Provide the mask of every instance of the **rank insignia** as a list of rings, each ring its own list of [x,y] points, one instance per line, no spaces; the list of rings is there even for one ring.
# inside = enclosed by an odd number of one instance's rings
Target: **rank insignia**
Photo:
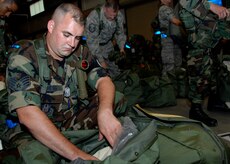
[[[96,28],[96,25],[92,23],[89,25],[89,30],[91,33],[95,32]]]
[[[25,89],[30,86],[30,80],[29,76],[25,76],[23,77],[19,79],[18,79],[14,77],[10,78],[9,81],[9,88],[14,91],[20,91]]]

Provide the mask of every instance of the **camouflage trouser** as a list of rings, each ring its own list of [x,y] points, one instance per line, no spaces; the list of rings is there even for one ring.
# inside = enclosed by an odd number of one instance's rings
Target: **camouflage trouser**
[[[9,163],[13,164],[18,163],[39,164],[50,163],[48,164],[65,163],[69,162],[55,153],[33,138],[30,134],[25,132],[21,132],[10,139],[11,146],[16,148],[0,152],[0,163]],[[68,138],[71,140],[71,136],[81,136],[83,130],[86,134],[91,131],[88,129],[97,129],[97,119],[96,114],[98,109],[98,105],[97,96],[95,96],[86,108],[82,108],[80,112],[76,113],[73,117],[62,125],[69,128],[62,132],[64,135],[68,134]],[[122,93],[116,92],[115,103],[115,115],[118,117],[125,114],[126,110],[126,102]],[[79,135],[75,135],[79,132]],[[13,153],[9,153],[13,151]]]
[[[165,39],[161,39],[162,50],[161,51],[161,55],[163,67],[162,73],[165,73],[174,70],[176,68],[180,67],[182,64],[182,53],[180,47],[178,45],[174,44],[173,40],[170,38],[163,38]]]
[[[187,58],[188,73],[189,83],[189,94],[188,96],[192,103],[202,103],[205,97],[209,94],[211,87],[215,86],[216,80],[216,72],[215,68],[213,64],[213,61],[211,57],[211,53],[209,50],[199,49],[192,49],[194,50],[189,50]]]

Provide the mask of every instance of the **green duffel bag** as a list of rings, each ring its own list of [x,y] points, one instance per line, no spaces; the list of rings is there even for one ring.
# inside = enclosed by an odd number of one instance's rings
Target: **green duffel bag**
[[[169,75],[164,75],[160,76],[153,76],[146,78],[140,80],[142,81],[140,81],[143,91],[143,95],[141,96],[142,100],[139,104],[140,104],[144,107],[159,107],[172,106],[176,105],[176,94],[174,88],[173,83],[169,77],[167,76]]]
[[[127,105],[130,106],[134,105],[134,104],[138,103],[143,93],[142,87],[141,87],[140,83],[140,79],[138,74],[137,73],[130,70],[126,70],[113,79],[113,82],[115,86],[116,90],[122,93],[123,93],[127,100]]]
[[[134,109],[144,115],[156,121],[157,130],[158,138],[157,140],[159,148],[160,156],[159,160],[161,164],[189,164],[193,163],[206,164],[228,164],[230,160],[230,149],[224,141],[211,129],[207,126],[201,122],[194,120],[189,119],[184,117],[175,115],[157,114],[152,111],[142,108],[138,105],[135,105]]]
[[[116,145],[111,154],[100,161],[86,161],[79,159],[71,162],[67,161],[63,158],[61,158],[38,142],[36,141],[30,142],[31,145],[24,147],[20,147],[20,154],[23,155],[25,163],[36,164],[46,163],[57,164],[64,164],[68,163],[75,164],[129,164],[133,163],[138,164],[153,164],[157,163],[166,164],[190,164],[194,163],[205,164],[228,164],[229,160],[229,151],[221,140],[211,129],[200,122],[177,116],[155,114],[136,105],[129,117],[124,117],[120,118],[123,125],[125,134]],[[93,155],[99,150],[109,146],[107,140],[98,141],[98,130],[80,130],[76,131],[66,131],[62,133],[73,142],[77,146],[86,152]],[[128,118],[134,124],[124,124]]]
[[[157,143],[156,125],[153,120],[148,120],[147,122],[140,120],[141,121],[138,126],[133,128],[126,124],[124,129],[123,133],[128,135],[123,135],[123,138],[120,138],[120,142],[117,142],[116,151],[113,150],[112,154],[101,161],[84,161],[80,159],[71,162],[59,156],[53,152],[36,140],[31,140],[25,144],[21,144],[18,148],[21,158],[16,159],[11,156],[5,158],[1,163],[9,163],[13,164],[15,163],[19,164],[23,163],[34,164],[52,164],[83,163],[105,163],[117,164],[136,163],[140,163],[144,162],[146,164],[155,163],[159,163],[159,151]],[[64,131],[63,134],[73,143],[81,149],[86,152],[93,155],[99,150],[109,146],[107,141],[104,138],[102,141],[98,141],[98,137],[99,131],[95,129],[96,130],[86,130],[68,131]],[[132,120],[128,117],[120,118],[121,122],[128,122],[124,120]]]

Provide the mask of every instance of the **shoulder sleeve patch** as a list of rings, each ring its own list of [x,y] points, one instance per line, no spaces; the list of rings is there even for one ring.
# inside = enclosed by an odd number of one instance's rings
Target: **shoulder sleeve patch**
[[[9,88],[10,89],[13,91],[20,91],[24,90],[28,87],[30,86],[30,80],[29,76],[23,76],[22,78],[18,79],[15,77],[10,77],[9,80],[9,84],[8,82]]]
[[[89,25],[89,30],[91,33],[95,32],[96,28],[96,25],[92,23]]]

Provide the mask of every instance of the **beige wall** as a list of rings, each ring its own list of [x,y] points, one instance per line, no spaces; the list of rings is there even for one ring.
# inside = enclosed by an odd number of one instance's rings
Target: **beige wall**
[[[158,1],[154,0],[153,2],[149,2],[135,6],[127,8],[126,13],[127,22],[128,36],[135,34],[139,34],[144,36],[146,39],[151,40],[152,36],[151,22],[156,15],[157,14],[158,6]]]

